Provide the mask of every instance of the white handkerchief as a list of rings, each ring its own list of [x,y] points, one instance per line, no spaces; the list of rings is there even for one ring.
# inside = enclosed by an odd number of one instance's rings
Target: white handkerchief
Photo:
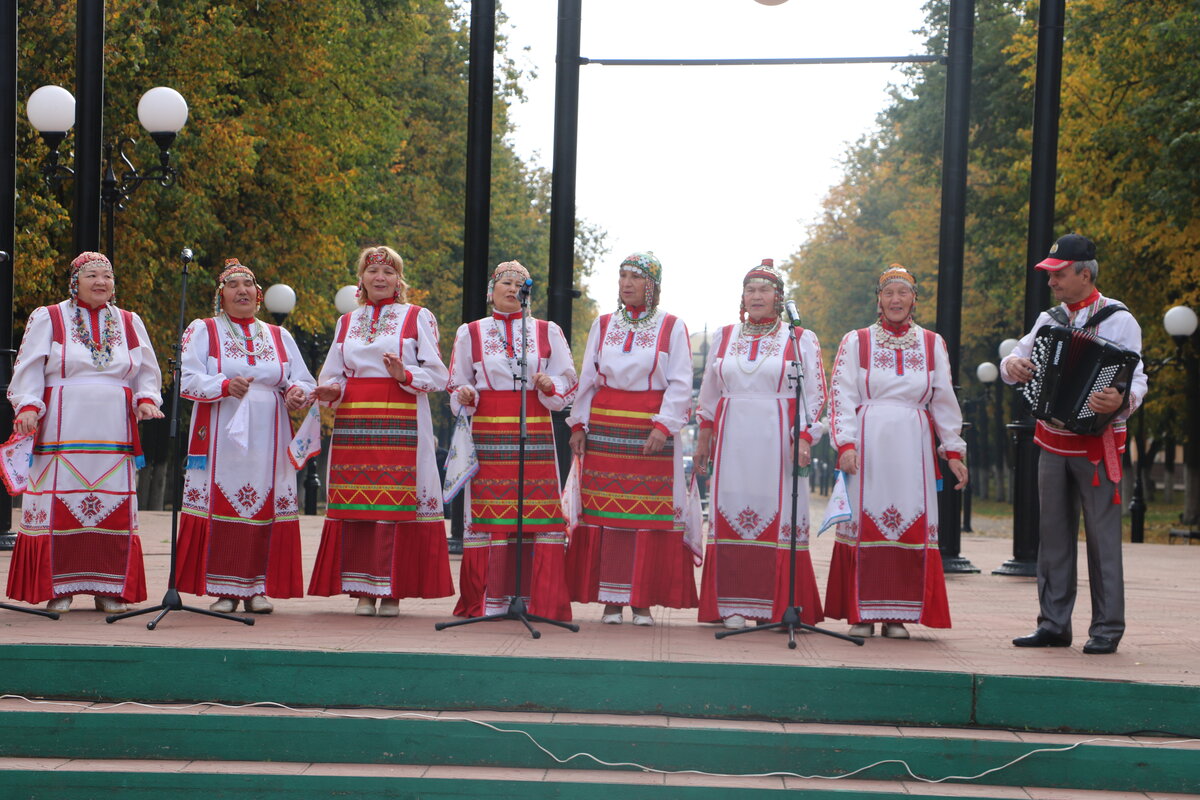
[[[238,409],[231,419],[227,430],[227,434],[230,441],[247,453],[249,449],[250,429],[250,403],[249,392],[240,400]]]

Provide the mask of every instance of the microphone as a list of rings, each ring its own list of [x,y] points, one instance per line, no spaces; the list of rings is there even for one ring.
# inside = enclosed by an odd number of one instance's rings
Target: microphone
[[[192,262],[193,258],[193,251],[189,248],[183,248],[180,254],[180,256],[183,262],[188,263]]]
[[[525,280],[519,291],[519,295],[520,301],[524,304],[529,298],[533,283],[533,280],[530,278]]]
[[[794,327],[801,327],[801,321],[800,316],[794,301],[788,300],[785,305],[786,310],[790,323]]]

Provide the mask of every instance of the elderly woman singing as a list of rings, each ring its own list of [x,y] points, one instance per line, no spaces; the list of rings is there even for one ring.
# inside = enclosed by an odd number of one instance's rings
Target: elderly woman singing
[[[304,407],[315,384],[289,331],[256,319],[263,295],[250,268],[231,257],[217,280],[212,317],[193,321],[183,335],[181,395],[194,401],[180,532],[178,582],[181,591],[218,597],[209,609],[220,612],[232,612],[240,599],[252,613],[270,613],[274,607],[265,597],[287,598],[303,596],[303,588],[295,471],[285,454],[292,435],[288,411]]]
[[[631,605],[633,625],[653,626],[650,605],[694,609],[697,601],[692,555],[685,545],[683,512],[685,497],[681,449],[675,439],[690,414],[692,376],[690,343],[684,322],[658,307],[663,268],[658,258],[649,252],[629,255],[619,266],[619,310],[596,319],[589,332],[576,401],[568,421],[572,426],[571,449],[581,460],[582,519],[572,535],[567,555],[568,582],[575,602],[604,602],[603,624],[621,624],[624,606]]]
[[[795,597],[788,598],[791,549],[790,494],[792,469],[795,364],[802,364],[803,405],[797,466],[809,466],[811,444],[825,433],[820,421],[827,397],[819,343],[813,332],[784,325],[784,281],[769,259],[744,276],[739,324],[724,327],[713,337],[699,399],[700,430],[696,453],[696,469],[704,470],[710,460],[714,466],[712,532],[704,561],[699,616],[700,622],[723,622],[728,629],[744,628],[747,620],[778,621],[789,606],[800,606],[804,623],[811,625],[823,620],[809,549],[808,479],[800,480],[797,502]]]
[[[869,327],[847,333],[841,342],[833,370],[831,436],[839,455],[839,467],[845,474],[853,520],[838,525],[826,595],[825,616],[848,619],[852,636],[871,636],[878,621],[886,638],[909,638],[905,622],[948,629],[950,617],[937,538],[938,516],[937,492],[941,481],[937,460],[939,455],[947,459],[958,489],[967,484],[961,413],[952,387],[946,344],[940,336],[917,325],[913,319],[918,289],[912,274],[895,263],[881,274],[877,285],[878,321]]]
[[[115,276],[108,258],[99,253],[83,252],[71,264],[69,300],[36,309],[29,318],[7,395],[16,413],[14,433],[35,436],[18,537],[11,563],[7,591],[11,598],[31,603],[48,602],[47,611],[67,612],[75,594],[93,594],[97,610],[116,614],[147,598],[142,553],[137,530],[136,462],[140,459],[137,421],[161,417],[160,372],[147,332],[139,316],[115,306]]]

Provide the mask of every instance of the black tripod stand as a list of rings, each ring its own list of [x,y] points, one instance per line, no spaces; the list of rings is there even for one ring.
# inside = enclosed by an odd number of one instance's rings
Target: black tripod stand
[[[172,371],[171,408],[168,446],[172,505],[170,551],[170,565],[167,590],[160,604],[147,608],[106,616],[107,623],[155,612],[159,612],[155,618],[147,623],[147,630],[154,630],[162,619],[171,611],[182,610],[253,625],[256,620],[184,605],[176,587],[177,536],[180,499],[182,495],[182,479],[178,449],[178,413],[181,373],[181,349],[186,317],[186,302],[189,267],[193,257],[192,251],[186,248],[181,251],[182,271],[180,306],[177,335],[170,364]]]
[[[34,608],[27,608],[0,602],[0,609],[2,609],[43,616],[55,620],[60,618],[60,613]]]
[[[798,462],[802,407],[804,409],[803,369],[800,338],[797,332],[799,317],[793,304],[790,300],[787,305],[791,323],[791,334],[794,344],[796,359],[792,364],[793,371],[787,379],[795,387],[795,402],[792,424],[792,465],[791,530],[789,557],[788,606],[779,622],[733,630],[716,632],[715,638],[720,639],[733,635],[787,628],[789,649],[796,649],[795,633],[797,629],[812,631],[851,642],[859,646],[864,645],[864,639],[812,626],[801,621],[801,608],[795,605],[796,577],[796,555],[799,485],[800,477],[808,475],[809,467],[799,467]]]
[[[518,453],[515,568],[514,594],[510,596],[508,609],[504,612],[448,622],[435,623],[435,631],[485,621],[502,619],[518,620],[524,624],[533,639],[539,639],[542,634],[531,625],[531,621],[549,624],[578,633],[578,625],[528,613],[526,602],[521,595],[523,560],[524,473],[526,444],[528,438],[527,421],[527,398],[528,368],[527,357],[529,340],[527,323],[529,296],[533,280],[527,279],[520,290],[522,343],[518,361],[520,372],[512,377],[520,382],[520,427]]]

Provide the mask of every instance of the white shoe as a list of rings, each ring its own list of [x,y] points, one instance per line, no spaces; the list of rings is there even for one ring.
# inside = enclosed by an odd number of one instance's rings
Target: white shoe
[[[634,611],[632,615],[632,621],[635,626],[654,626],[654,621],[652,617],[649,613],[643,614]]]
[[[209,606],[209,610],[221,613],[231,613],[236,609],[237,603],[237,598],[222,597]]]
[[[746,621],[743,616],[734,614],[724,618],[723,623],[724,627],[728,629],[741,629],[746,627]]]
[[[383,617],[399,617],[399,599],[395,598],[381,598],[379,603],[378,616]]]
[[[273,610],[273,605],[262,595],[256,595],[250,597],[245,600],[245,607],[248,612],[259,614],[270,614]]]
[[[353,614],[360,616],[376,616],[375,597],[358,597],[358,603]]]
[[[860,623],[850,626],[849,635],[857,637],[868,638],[872,637],[874,634],[874,623]]]
[[[623,621],[623,606],[609,604],[605,606],[604,612],[601,619],[602,624],[615,625],[620,625]]]
[[[897,639],[910,639],[910,634],[902,623],[883,623],[881,633],[883,637]]]
[[[104,613],[111,614],[123,613],[129,610],[127,604],[117,598],[99,595],[94,597],[96,609]]]
[[[47,602],[46,611],[64,613],[69,612],[73,597],[71,594],[66,596],[56,597]]]

